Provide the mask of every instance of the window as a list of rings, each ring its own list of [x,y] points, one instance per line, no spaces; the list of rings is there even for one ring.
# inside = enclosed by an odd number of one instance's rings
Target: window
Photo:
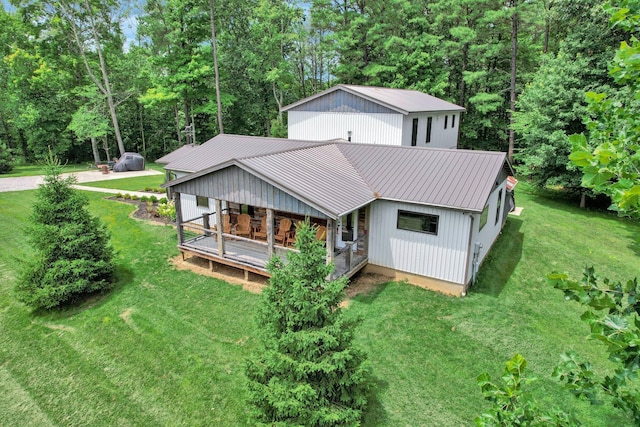
[[[398,229],[421,232],[424,233],[437,235],[439,216],[408,211],[398,210],[397,227]]]
[[[455,113],[453,116],[452,114],[451,128],[454,128],[455,126],[455,117],[456,119]]]
[[[486,224],[488,220],[488,215],[489,205],[487,204],[483,210],[480,217],[479,228],[479,230],[483,230],[482,229]]]
[[[431,137],[432,121],[432,117],[428,117],[427,120],[426,139],[425,143],[430,143],[431,141]]]
[[[495,224],[498,224],[498,222],[500,218],[501,209],[502,197],[502,190],[501,188],[498,194],[497,206],[496,211]]]
[[[196,196],[196,200],[198,208],[199,207],[203,207],[208,209],[209,207],[209,200],[207,197],[201,196]]]
[[[447,129],[448,123],[448,115],[445,115],[444,118],[444,129]]]
[[[417,140],[418,122],[418,118],[414,118],[412,124],[411,147],[412,146],[416,146]]]

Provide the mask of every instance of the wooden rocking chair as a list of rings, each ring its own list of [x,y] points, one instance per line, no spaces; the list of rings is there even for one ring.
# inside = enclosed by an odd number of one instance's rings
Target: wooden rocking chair
[[[261,219],[261,223],[259,227],[257,227],[254,231],[254,239],[258,239],[258,238],[262,239],[267,240],[267,218],[268,217],[264,216]]]
[[[235,229],[235,234],[238,236],[245,236],[251,238],[252,229],[251,226],[251,216],[247,214],[240,214],[238,217],[238,223]]]
[[[227,234],[231,234],[232,228],[230,217],[228,214],[222,214],[223,232],[223,233]],[[213,230],[217,231],[217,225],[214,225]]]
[[[284,218],[280,220],[278,231],[274,237],[276,243],[279,243],[284,246],[286,241],[287,235],[291,228],[292,223],[290,219]]]

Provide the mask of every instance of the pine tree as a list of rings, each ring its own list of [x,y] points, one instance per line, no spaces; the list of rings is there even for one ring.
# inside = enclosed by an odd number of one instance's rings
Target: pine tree
[[[290,251],[286,263],[275,256],[266,267],[271,275],[270,286],[264,291],[262,304],[257,315],[257,320],[261,334],[261,346],[248,362],[246,372],[249,379],[250,402],[258,422],[273,425],[334,426],[341,425],[358,425],[367,402],[366,396],[368,371],[365,354],[353,346],[354,329],[358,321],[346,320],[339,305],[343,297],[347,279],[327,280],[334,267],[325,263],[326,252],[322,242],[315,239],[315,231],[307,221],[297,227],[296,246],[300,253]]]
[[[109,289],[115,268],[113,261],[113,250],[109,243],[109,234],[105,226],[96,218],[91,216],[87,210],[88,198],[71,187],[75,182],[75,177],[62,178],[60,162],[50,154],[45,170],[44,184],[38,189],[30,218],[31,225],[26,231],[36,254],[17,280],[16,295],[19,300],[34,308],[51,308],[70,301],[81,295]]]

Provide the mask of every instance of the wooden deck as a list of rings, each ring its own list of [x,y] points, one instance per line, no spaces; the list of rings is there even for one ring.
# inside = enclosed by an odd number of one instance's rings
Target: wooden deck
[[[179,248],[182,253],[187,252],[211,261],[245,270],[245,278],[249,278],[247,272],[249,272],[268,277],[270,276],[266,269],[266,265],[269,259],[267,242],[245,239],[237,239],[230,235],[225,235],[224,247],[225,252],[221,258],[218,249],[217,235],[206,236],[201,235],[185,241]],[[364,253],[353,252],[350,256],[346,256],[346,250],[337,251],[334,260],[335,268],[334,277],[345,276],[350,277],[365,266],[368,260]],[[274,246],[274,253],[286,262],[286,253],[296,249]]]

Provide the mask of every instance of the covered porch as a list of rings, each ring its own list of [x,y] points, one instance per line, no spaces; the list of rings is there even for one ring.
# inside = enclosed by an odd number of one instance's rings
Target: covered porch
[[[189,254],[208,260],[211,270],[215,269],[216,263],[244,270],[245,279],[249,280],[249,273],[270,277],[265,267],[273,255],[277,256],[286,262],[288,252],[298,252],[295,248],[295,225],[306,218],[294,212],[286,212],[254,207],[230,208],[233,203],[215,199],[215,211],[207,213],[195,218],[183,219],[179,201],[181,193],[176,193],[176,219],[178,230],[178,247],[184,257]],[[357,211],[349,215],[349,228],[340,219],[336,221],[330,218],[305,217],[323,234],[319,238],[323,241],[327,249],[326,262],[335,265],[333,279],[342,276],[350,277],[366,266],[368,259],[368,236],[365,231],[366,211],[363,207],[359,216]],[[251,212],[252,231],[247,235],[236,235],[238,228],[237,218],[240,211]],[[286,232],[286,238],[276,242],[276,237],[281,233],[280,228],[286,218],[292,224],[291,229]],[[257,238],[263,216],[267,226],[264,232],[266,240]],[[232,218],[227,226],[218,227],[217,224],[225,224],[224,215]],[[360,218],[360,228],[358,231],[357,218]]]

